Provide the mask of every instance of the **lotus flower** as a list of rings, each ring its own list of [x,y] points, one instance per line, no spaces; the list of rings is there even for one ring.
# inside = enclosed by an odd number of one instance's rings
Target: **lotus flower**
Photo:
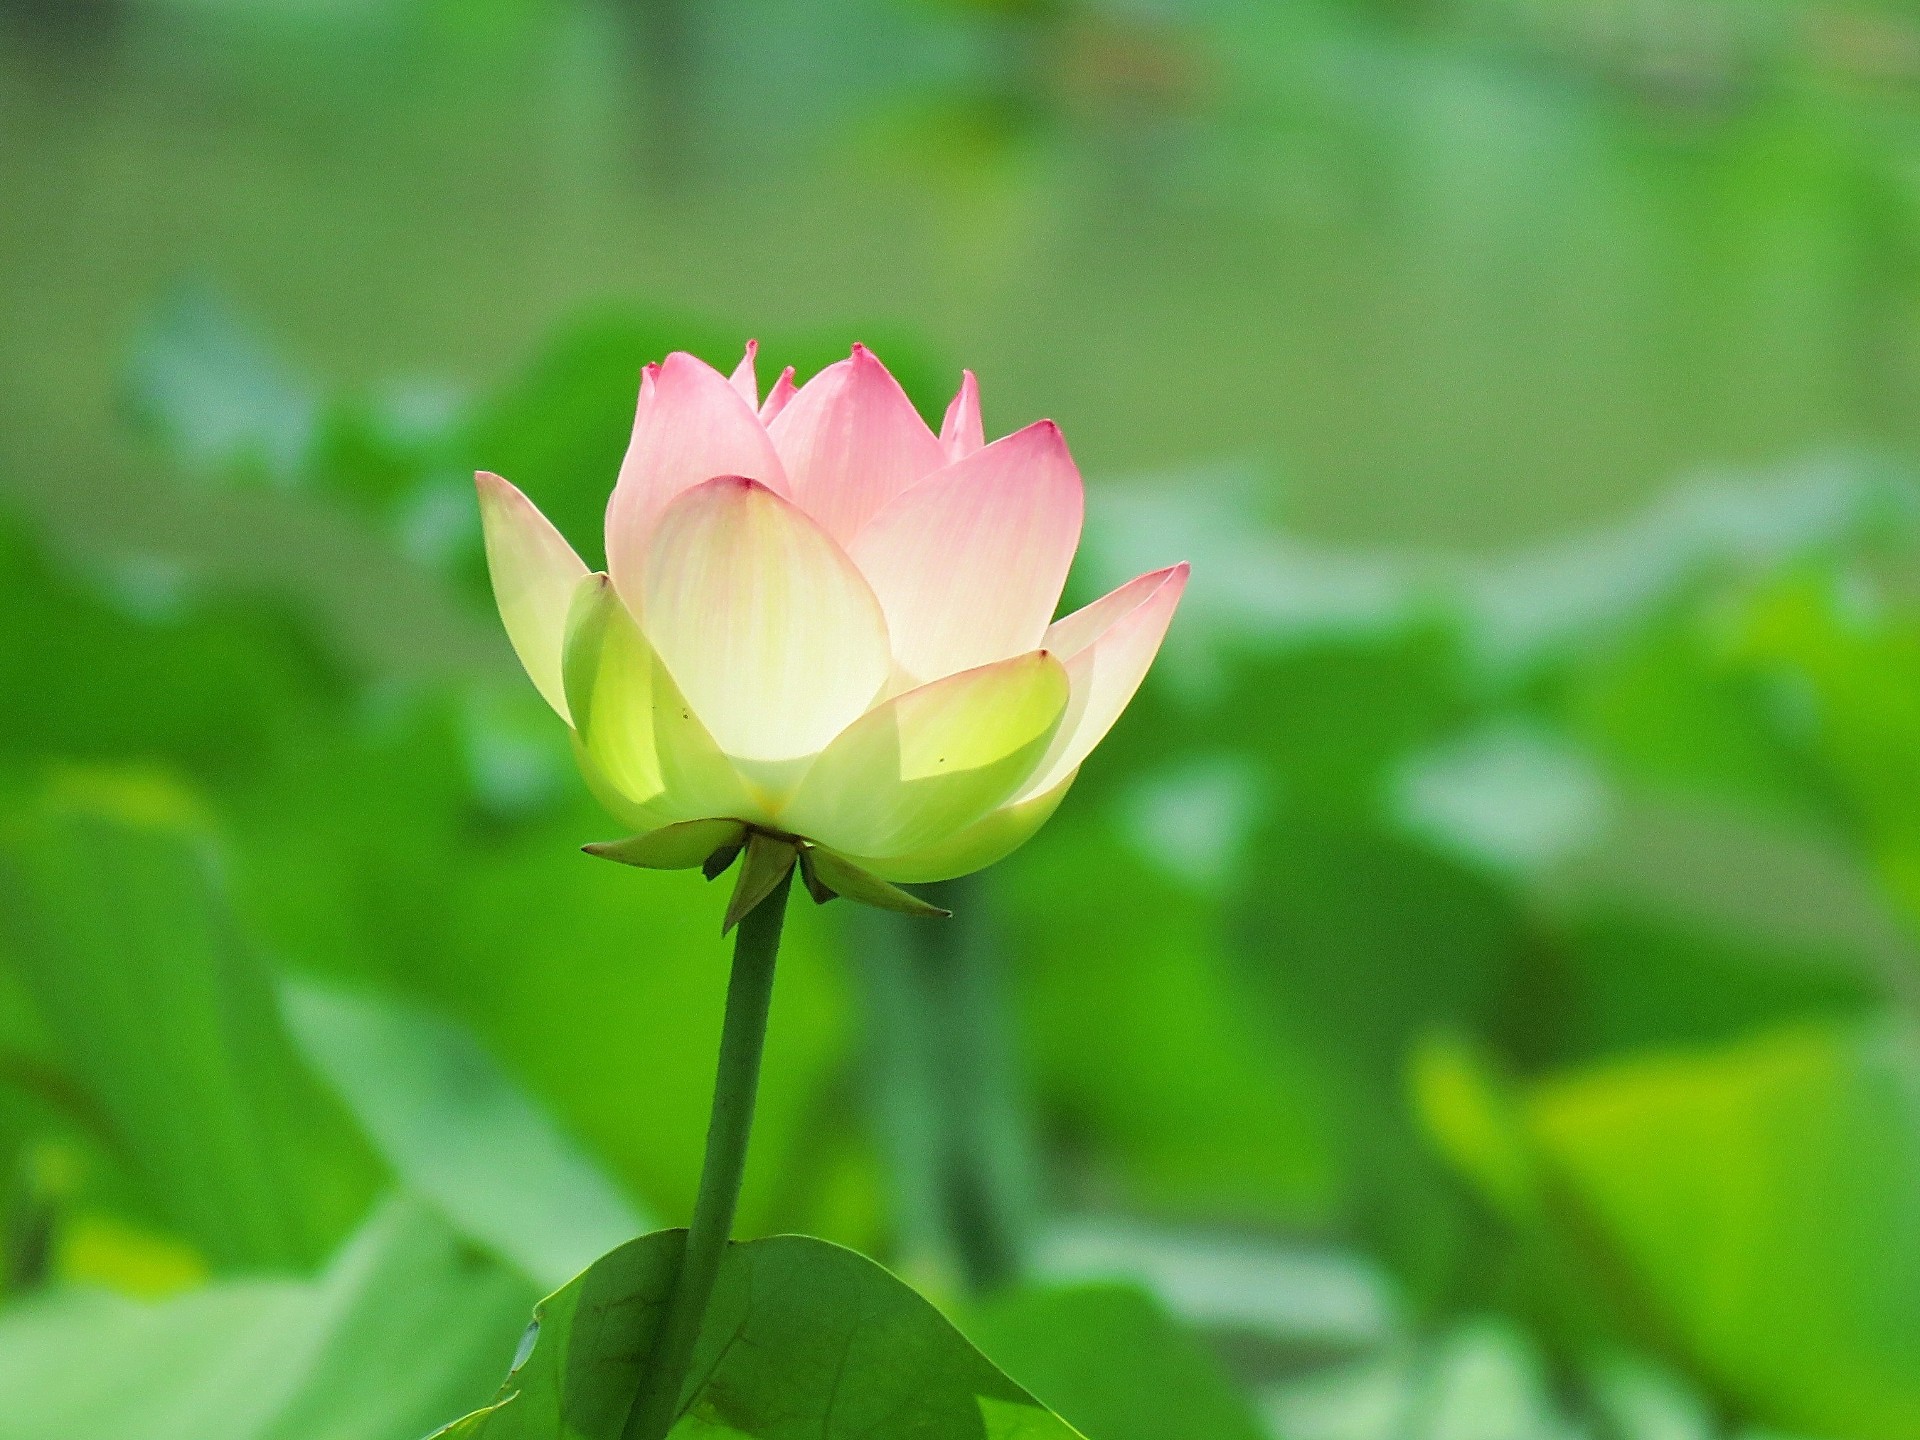
[[[1057,426],[1045,420],[986,444],[970,372],[934,435],[880,360],[861,346],[796,390],[790,368],[760,400],[752,344],[730,379],[684,352],[645,368],[633,432],[606,514],[607,574],[592,574],[551,524],[506,479],[477,477],[493,588],[511,643],[540,693],[572,729],[581,770],[604,805],[639,834],[596,851],[660,869],[724,863],[756,832],[794,844],[818,899],[836,891],[885,904],[893,883],[953,878],[992,863],[1026,840],[1056,808],[1085,760],[1129,702],[1157,651],[1187,579],[1185,564],[1142,576],[1062,619],[1052,619],[1082,530],[1082,482]]]

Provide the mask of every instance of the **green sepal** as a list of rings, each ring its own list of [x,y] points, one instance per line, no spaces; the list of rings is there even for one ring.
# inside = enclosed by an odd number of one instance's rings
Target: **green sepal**
[[[701,866],[704,877],[710,882],[718,878],[729,869],[745,847],[746,837],[744,828],[740,834],[712,853]]]
[[[745,850],[745,858],[723,921],[723,934],[730,932],[741,920],[772,893],[794,866],[799,850],[795,841],[758,830],[749,832]]]
[[[729,862],[740,846],[745,828],[739,820],[707,819],[677,823],[621,840],[588,844],[582,847],[585,853],[631,866],[664,870],[687,869],[704,866],[724,851]]]
[[[819,877],[814,861],[816,847],[803,844],[801,848],[800,863],[803,884],[816,905],[823,905],[839,897],[838,892],[831,888]]]
[[[803,878],[816,903],[823,903],[835,894],[872,907],[927,918],[948,918],[952,912],[933,905],[855,865],[834,852],[809,844],[800,851]]]

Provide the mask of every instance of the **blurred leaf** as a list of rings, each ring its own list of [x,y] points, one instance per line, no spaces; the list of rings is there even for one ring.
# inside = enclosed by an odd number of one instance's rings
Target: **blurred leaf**
[[[1529,964],[1535,942],[1519,899],[1493,880],[1362,817],[1291,813],[1283,808],[1267,821],[1249,854],[1245,876],[1229,913],[1240,982],[1266,1024],[1312,1060],[1326,1129],[1337,1145],[1350,1217],[1421,1302],[1470,1282],[1459,1268],[1465,1248],[1456,1186],[1437,1168],[1404,1109],[1403,1068],[1414,1043],[1436,1026],[1539,1046],[1551,1045],[1550,1016]]]
[[[1862,949],[1842,925],[1811,937],[1769,922],[1773,906],[1749,908],[1750,925],[1719,924],[1713,914],[1670,908],[1644,893],[1635,898],[1604,894],[1586,897],[1570,906],[1557,939],[1561,960],[1576,976],[1555,1056],[1569,1064],[1667,1046],[1721,1043],[1800,1018],[1843,1019],[1868,1013],[1880,1003],[1886,990],[1860,958]],[[1817,884],[1776,885],[1779,909],[1795,905],[1802,920],[1819,915],[1811,900]],[[1689,846],[1664,862],[1671,866],[1699,849]],[[1799,871],[1803,882],[1814,870]]]
[[[127,574],[92,576],[92,585],[63,570],[8,517],[0,514],[0,602],[13,620],[0,635],[0,756],[119,760],[133,753],[200,769],[230,771],[258,761],[302,713],[325,706],[337,695],[343,678],[303,627],[284,607],[205,600],[191,584],[179,589],[164,571],[149,571],[138,585]],[[136,696],[140,704],[102,704],[102,696]]]
[[[1912,475],[1871,455],[1820,456],[1766,475],[1710,475],[1679,485],[1627,520],[1499,560],[1469,577],[1464,588],[1468,633],[1479,660],[1498,668],[1528,664],[1596,640],[1612,638],[1655,615],[1661,607],[1714,574],[1777,572],[1822,552],[1911,526],[1916,512]]]
[[[1481,1316],[1447,1330],[1422,1346],[1285,1382],[1271,1393],[1269,1409],[1277,1433],[1289,1440],[1585,1440],[1589,1433],[1561,1409],[1549,1369],[1533,1341],[1508,1321]],[[1669,1440],[1658,1435],[1624,1431],[1612,1440]]]
[[[1068,1440],[1077,1434],[991,1365],[936,1310],[889,1273],[855,1253],[806,1236],[781,1236],[729,1245],[682,1395],[677,1436],[750,1436],[757,1440],[852,1440],[895,1434],[967,1440]],[[638,1239],[609,1254],[536,1310],[537,1336],[492,1406],[458,1421],[442,1433],[454,1440],[618,1440],[677,1272],[685,1232],[664,1231]]]
[[[206,1268],[198,1252],[173,1239],[136,1228],[110,1215],[82,1212],[61,1217],[55,1268],[63,1281],[100,1286],[142,1298],[159,1298],[206,1282]]]
[[[402,1199],[384,1203],[315,1280],[256,1277],[230,1280],[157,1304],[86,1290],[47,1293],[0,1314],[0,1436],[7,1440],[378,1440],[411,1440],[495,1383],[501,1355],[522,1327],[530,1294],[519,1278],[466,1249],[429,1210]]]
[[[1468,1323],[1444,1337],[1418,1369],[1411,1432],[1421,1440],[1578,1440],[1579,1431],[1561,1415],[1554,1399],[1552,1378],[1537,1348],[1518,1329],[1492,1320]]]
[[[1489,1074],[1487,1058],[1472,1045],[1435,1035],[1419,1046],[1411,1058],[1410,1082],[1417,1111],[1426,1128],[1449,1157],[1495,1205],[1518,1224],[1539,1224],[1546,1203],[1541,1181],[1520,1114],[1504,1078]]]
[[[1612,796],[1593,759],[1542,728],[1507,717],[1409,757],[1394,779],[1392,800],[1400,820],[1412,832],[1493,873],[1535,876],[1598,842],[1604,830]]]
[[[293,1034],[307,1055],[340,1093],[401,1180],[436,1204],[454,1225],[543,1287],[557,1287],[586,1268],[594,1258],[648,1227],[597,1166],[530,1101],[468,1032],[416,1006],[298,980],[283,986],[283,1002]]]
[[[1146,1290],[1182,1321],[1205,1331],[1272,1342],[1291,1354],[1322,1358],[1384,1348],[1401,1337],[1404,1326],[1395,1289],[1377,1264],[1360,1253],[1235,1230],[1209,1229],[1168,1223],[1150,1224],[1118,1217],[1080,1216],[1053,1219],[1046,1227],[1035,1259],[1035,1273],[1055,1284],[1122,1281]]]
[[[1831,796],[1820,783],[1817,769],[1781,725],[1779,695],[1728,653],[1724,595],[1715,595],[1649,625],[1606,654],[1587,657],[1565,677],[1557,707],[1564,724],[1599,755],[1623,787],[1646,787],[1669,793],[1682,791],[1726,805],[1779,817],[1820,822],[1832,816]]]
[[[1089,513],[1080,564],[1082,585],[1092,598],[1136,575],[1185,559],[1194,569],[1181,612],[1184,656],[1170,653],[1164,662],[1176,666],[1217,664],[1230,652],[1382,637],[1404,629],[1421,611],[1422,585],[1417,569],[1386,553],[1322,546],[1256,522],[1267,510],[1265,477],[1239,468],[1220,468],[1193,473],[1143,477],[1125,485],[1105,487]]]
[[[1909,1025],[1883,1025],[1789,1029],[1714,1051],[1621,1063],[1545,1084],[1526,1103],[1535,1141],[1701,1368],[1766,1423],[1869,1440],[1909,1440],[1920,1433],[1920,1048]]]
[[[1218,937],[1214,904],[1150,868],[1082,805],[1061,816],[997,872],[1044,1125],[1083,1169],[1073,1180],[1110,1194],[1116,1181],[1136,1204],[1245,1217],[1294,1220],[1324,1211],[1332,1178],[1321,1088],[1298,1048],[1277,1039]]]
[[[362,1214],[374,1191],[377,1166],[339,1109],[305,1072],[282,1025],[268,976],[233,924],[187,801],[163,783],[111,775],[73,776],[40,808],[11,826],[0,859],[5,958],[17,969],[54,1038],[56,1057],[99,1110],[109,1150],[125,1163],[157,1215],[221,1267],[300,1266],[322,1258]]]
[[[1653,953],[1638,954],[1609,971],[1620,945],[1607,932],[1624,923],[1634,937],[1659,936],[1674,966],[1654,984],[1672,994],[1694,991],[1693,1009],[1652,1014],[1653,991],[1637,1006],[1652,1039],[1681,1038],[1704,1023],[1725,1035],[1742,1011],[1759,1018],[1779,1012],[1796,992],[1806,1010],[1826,1013],[1913,992],[1916,948],[1857,850],[1831,831],[1679,795],[1628,793],[1619,797],[1610,844],[1581,858],[1559,877],[1570,958],[1580,964],[1593,999],[1602,1000],[1652,963]],[[1744,968],[1725,992],[1697,993],[1731,963]]]
[[[313,386],[293,372],[267,341],[205,283],[181,285],[160,305],[136,347],[129,373],[130,398],[137,416],[155,430],[190,471],[231,480],[251,467],[277,486],[292,484],[315,438],[321,405]]]
[[[1920,926],[1920,622],[1908,608],[1890,611],[1867,590],[1831,581],[1803,580],[1758,598],[1744,622],[1741,649],[1746,658],[1776,679],[1802,742],[1838,791],[1844,807],[1876,858],[1884,880],[1905,910],[1910,926]]]
[[[1265,1433],[1218,1359],[1144,1291],[1126,1284],[1109,1283],[1059,1287],[1027,1287],[970,1305],[962,1318],[970,1339],[1090,1440],[1265,1440]]]

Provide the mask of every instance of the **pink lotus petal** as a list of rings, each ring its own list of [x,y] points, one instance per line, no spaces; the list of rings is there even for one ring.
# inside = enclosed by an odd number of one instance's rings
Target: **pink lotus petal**
[[[568,610],[579,582],[589,571],[562,536],[522,492],[498,475],[482,471],[476,477],[488,565],[496,602],[513,649],[541,694],[563,719],[570,718],[562,676],[562,656]]]
[[[750,407],[758,408],[759,402],[755,366],[758,348],[758,341],[750,338],[746,343],[743,357],[729,377],[729,382]]]
[[[1004,438],[939,471],[893,500],[857,535],[849,551],[881,601],[898,666],[917,681],[951,674],[1038,648],[1057,601],[1080,536],[1083,506],[1081,480],[1059,431],[1051,421],[1042,421]]]
[[[794,382],[795,368],[790,365],[784,368],[760,408],[759,417],[763,424],[770,425],[798,392]]]
[[[840,546],[796,505],[749,478],[723,477],[694,486],[671,502],[656,525],[643,571],[642,629],[690,704],[727,755],[746,762],[777,762],[815,755],[870,705],[891,673],[885,627],[876,599]],[[777,788],[777,768],[749,767],[755,782]]]
[[[1075,772],[1111,728],[1132,699],[1160,647],[1188,580],[1189,568],[1185,563],[1141,576],[1050,626],[1044,644],[1065,660],[1071,693],[1068,709],[1048,752],[1019,798],[1041,795]]]
[[[632,437],[606,516],[606,546],[609,571],[624,600],[638,612],[644,587],[643,569],[653,529],[666,506],[684,490],[720,475],[737,475],[756,480],[780,495],[788,493],[787,477],[773,445],[751,407],[725,378],[697,358],[677,352],[645,374]]]
[[[897,495],[946,463],[940,444],[884,365],[865,347],[856,345],[850,358],[827,367],[806,384],[767,427],[787,471],[795,500],[842,544],[847,543],[876,512]]]
[[[950,404],[944,418],[939,440],[950,461],[959,460],[982,448],[985,442],[976,377],[971,370],[966,370],[960,387]]]

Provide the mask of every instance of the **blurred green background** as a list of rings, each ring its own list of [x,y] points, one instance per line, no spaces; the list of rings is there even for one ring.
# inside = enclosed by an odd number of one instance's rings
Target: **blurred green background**
[[[965,364],[980,373],[989,434],[1056,417],[1089,479],[1089,523],[1069,600],[1182,558],[1195,576],[1157,671],[1049,828],[995,871],[951,888],[951,927],[807,908],[784,955],[743,1229],[811,1231],[875,1254],[934,1296],[1001,1366],[1096,1440],[1915,1439],[1920,1406],[1920,14],[1871,0],[632,0],[0,0],[0,1440],[412,1440],[492,1394],[537,1297],[632,1232],[685,1220],[695,1181],[725,973],[717,891],[580,857],[612,832],[575,779],[560,730],[515,666],[487,596],[469,476],[482,465],[523,486],[592,558],[641,363],[682,347],[729,366],[749,334],[804,374],[866,340],[935,418]]]

